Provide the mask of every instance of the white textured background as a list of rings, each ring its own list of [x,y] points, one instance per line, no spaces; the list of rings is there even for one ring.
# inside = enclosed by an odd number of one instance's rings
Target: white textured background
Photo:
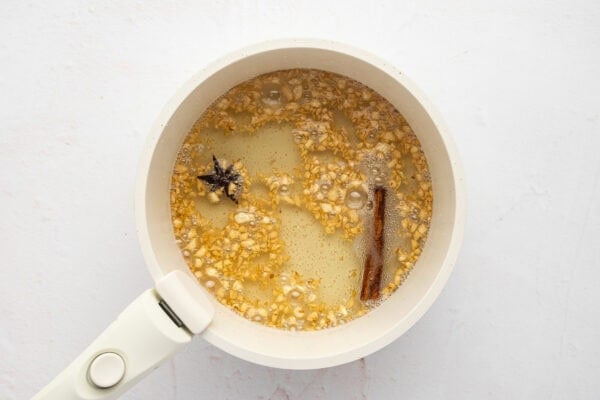
[[[35,3],[3,0],[0,5],[0,334],[0,400],[28,399],[66,365],[138,294],[151,284],[136,241],[132,200],[137,161],[147,132],[164,103],[186,79],[213,59],[242,46],[267,39],[295,36],[330,38],[361,47],[391,61],[421,86],[445,117],[462,155],[468,181],[469,212],[464,246],[453,276],[435,305],[413,329],[387,348],[361,361],[328,370],[296,372],[270,369],[235,359],[199,339],[124,397],[128,399],[597,399],[600,394],[600,4],[597,0],[397,1],[236,1],[52,1]]]

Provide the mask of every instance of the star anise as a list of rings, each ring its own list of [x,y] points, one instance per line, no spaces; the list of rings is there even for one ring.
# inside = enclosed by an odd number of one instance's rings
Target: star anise
[[[225,170],[217,159],[213,154],[213,171],[211,174],[201,175],[197,178],[210,185],[210,191],[214,192],[222,188],[226,196],[237,204],[243,188],[242,183],[242,177],[234,168],[234,163],[230,164]]]

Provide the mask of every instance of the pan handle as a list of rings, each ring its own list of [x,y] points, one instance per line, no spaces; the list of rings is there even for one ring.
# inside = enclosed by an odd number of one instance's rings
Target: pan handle
[[[191,340],[194,335],[203,331],[212,320],[214,309],[210,300],[191,276],[181,271],[173,271],[157,282],[156,287],[146,291],[129,305],[108,328],[61,373],[35,396],[32,400],[81,400],[116,399],[145,376],[171,357]]]

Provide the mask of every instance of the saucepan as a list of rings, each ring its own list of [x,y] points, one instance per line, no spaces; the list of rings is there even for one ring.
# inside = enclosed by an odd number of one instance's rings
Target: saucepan
[[[281,40],[255,45],[235,52],[203,69],[188,81],[165,106],[152,129],[141,159],[135,196],[137,230],[143,255],[156,286],[139,295],[87,349],[34,398],[37,399],[109,399],[116,398],[187,344],[197,335],[230,354],[261,365],[290,369],[314,369],[334,366],[364,357],[382,348],[406,332],[429,308],[444,286],[453,268],[462,239],[465,217],[465,199],[464,180],[455,147],[439,114],[410,80],[388,63],[366,52],[337,43],[314,40]],[[317,331],[297,332],[270,328],[243,318],[219,303],[199,285],[188,269],[175,240],[171,224],[169,198],[170,176],[178,150],[191,126],[211,103],[233,86],[260,74],[289,68],[315,68],[341,74],[366,84],[391,102],[405,117],[420,140],[430,167],[434,197],[432,221],[428,238],[418,262],[404,284],[385,301],[366,315],[334,328]]]

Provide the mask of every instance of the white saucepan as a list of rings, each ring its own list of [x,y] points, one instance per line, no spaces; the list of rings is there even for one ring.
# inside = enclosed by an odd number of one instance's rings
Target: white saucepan
[[[110,399],[117,397],[199,335],[224,351],[251,362],[278,368],[303,369],[330,367],[355,360],[377,351],[407,331],[429,308],[444,286],[452,270],[462,240],[465,217],[465,195],[463,175],[454,145],[439,115],[413,83],[389,64],[367,53],[337,43],[309,40],[284,40],[264,43],[240,50],[214,63],[190,79],[166,105],[153,128],[142,158],[136,188],[136,211],[137,229],[144,257],[156,285],[134,300],[102,334],[72,363],[34,398],[43,400]],[[309,332],[294,332],[270,328],[247,320],[220,304],[201,287],[190,273],[175,241],[171,223],[169,197],[170,175],[179,148],[192,125],[212,102],[235,85],[260,74],[278,70],[301,67],[320,69],[344,75],[366,84],[391,102],[406,118],[421,142],[429,164],[433,184],[434,202],[430,232],[421,257],[406,281],[393,295],[370,313],[335,328]]]

